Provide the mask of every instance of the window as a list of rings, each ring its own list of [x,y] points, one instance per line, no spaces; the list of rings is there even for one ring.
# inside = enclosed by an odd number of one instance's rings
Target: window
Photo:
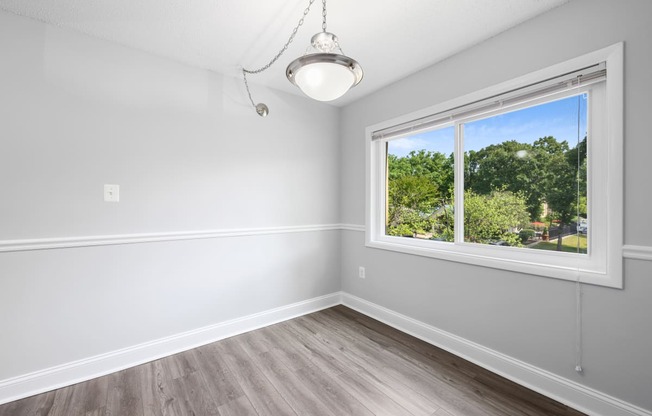
[[[367,129],[368,143],[367,149],[369,173],[367,187],[368,207],[365,242],[368,246],[551,277],[622,288],[622,43],[485,90]]]

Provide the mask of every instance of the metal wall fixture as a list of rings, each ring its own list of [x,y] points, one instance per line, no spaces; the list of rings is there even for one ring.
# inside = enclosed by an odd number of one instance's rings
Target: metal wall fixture
[[[286,75],[289,81],[300,89],[306,96],[319,101],[332,101],[342,96],[351,88],[359,84],[363,77],[363,70],[357,61],[344,54],[335,35],[327,31],[326,16],[326,0],[322,0],[322,31],[312,36],[311,44],[305,54],[291,62],[286,69]],[[242,68],[245,87],[250,101],[257,114],[265,118],[269,113],[269,108],[263,103],[256,104],[253,100],[247,79],[247,74],[258,74],[270,68],[283,54],[287,49],[297,33],[315,0],[310,0],[302,16],[283,47],[265,66],[253,70]]]

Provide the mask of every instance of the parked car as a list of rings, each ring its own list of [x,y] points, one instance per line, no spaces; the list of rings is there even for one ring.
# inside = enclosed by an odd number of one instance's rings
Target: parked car
[[[588,228],[588,221],[586,220],[581,220],[581,221],[577,228],[578,233],[583,234],[587,234]]]

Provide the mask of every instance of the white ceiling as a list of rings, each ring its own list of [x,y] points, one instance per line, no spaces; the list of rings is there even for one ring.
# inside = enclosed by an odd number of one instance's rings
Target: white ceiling
[[[263,66],[280,50],[310,0],[0,0],[0,9],[68,28],[142,50],[193,66],[239,77],[241,66],[251,69]],[[570,0],[329,0],[328,5],[328,30],[338,36],[344,52],[358,61],[366,72],[363,81],[345,96],[335,101],[333,105],[344,105],[417,71],[435,63],[564,3]],[[321,0],[316,0],[295,39],[281,59],[265,73],[251,76],[249,82],[299,94],[298,89],[285,80],[285,67],[294,59],[304,53],[313,34],[321,31]]]

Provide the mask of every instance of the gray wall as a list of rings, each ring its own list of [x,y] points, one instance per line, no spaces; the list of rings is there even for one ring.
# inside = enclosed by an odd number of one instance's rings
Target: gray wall
[[[652,383],[652,322],[652,263],[636,260],[625,261],[625,290],[584,286],[584,376],[574,373],[574,283],[368,248],[364,248],[364,233],[345,230],[342,234],[342,286],[345,291],[521,360],[647,409],[652,409],[650,390]],[[516,77],[621,41],[625,41],[625,244],[652,246],[652,223],[648,218],[652,199],[649,190],[649,158],[652,153],[652,143],[649,139],[652,87],[649,76],[652,65],[652,2],[641,0],[612,1],[574,0],[457,55],[402,80],[344,108],[341,114],[341,215],[343,223],[364,224],[365,214],[365,127],[442,102]],[[366,280],[357,277],[357,266],[367,266]]]
[[[242,81],[196,69],[107,42],[0,12],[0,241],[30,239],[329,224],[339,222],[339,167],[338,110],[314,101],[252,85],[256,97],[270,105],[271,115],[263,120],[247,105]],[[5,253],[0,253],[0,381],[4,379],[338,291],[339,287],[339,231],[316,232]],[[103,203],[103,185],[109,183],[121,185],[121,203]]]
[[[340,110],[257,86],[254,95],[271,106],[271,116],[260,120],[248,107],[239,81],[0,12],[0,240],[339,223],[364,224],[364,127],[441,102],[620,41],[626,41],[626,172],[625,231],[627,244],[652,245],[648,208],[650,203],[647,166],[652,144],[647,137],[652,90],[648,70],[652,62],[652,3],[645,1],[574,1]],[[343,290],[651,410],[651,373],[652,266],[644,261],[625,261],[625,291],[585,286],[585,376],[574,374],[574,287],[572,283],[365,248],[362,232],[319,232],[8,253],[0,253],[0,380],[332,292]],[[102,201],[102,184],[120,183],[122,202],[113,205]],[[357,279],[358,265],[367,266],[367,280]]]

